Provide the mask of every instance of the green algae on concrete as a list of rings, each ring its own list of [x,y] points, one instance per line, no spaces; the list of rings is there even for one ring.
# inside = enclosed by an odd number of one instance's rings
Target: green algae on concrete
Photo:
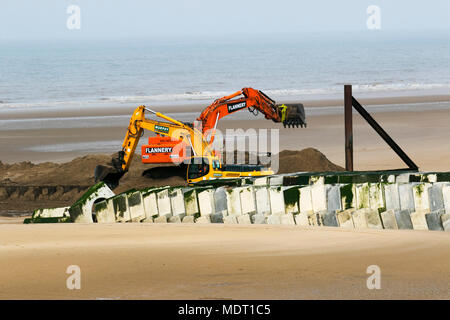
[[[364,183],[362,184],[357,184],[355,185],[356,189],[356,195],[357,209],[362,209],[371,207],[370,206],[369,183]]]
[[[341,197],[342,201],[343,210],[345,210],[356,207],[355,206],[354,191],[354,185],[352,184],[345,184],[347,185],[342,185],[340,188]]]
[[[89,188],[68,210],[71,218],[73,222],[80,223],[93,223],[92,208],[95,201],[100,198],[110,198],[114,196],[114,193],[108,188],[104,182],[100,182]]]
[[[42,217],[32,218],[28,218],[24,219],[24,224],[44,223],[71,223],[73,222],[70,217],[66,217],[68,216],[64,217],[48,217],[44,218]]]
[[[98,182],[98,183],[91,187],[70,207],[73,207],[79,205],[84,205],[89,198],[93,195],[95,196],[96,195],[98,190],[106,185],[105,184],[104,182]]]
[[[300,194],[299,187],[301,186],[294,186],[284,189],[283,194],[285,206],[286,213],[291,213],[295,214],[299,212],[299,202]]]
[[[199,213],[199,208],[197,198],[197,193],[196,189],[192,188],[187,190],[183,192],[185,206],[186,214],[189,215],[194,215]]]

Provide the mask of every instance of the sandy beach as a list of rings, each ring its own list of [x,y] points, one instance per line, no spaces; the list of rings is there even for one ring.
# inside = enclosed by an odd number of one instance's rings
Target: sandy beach
[[[63,224],[59,225],[0,225],[0,269],[0,299],[298,299],[449,299],[450,257],[450,235],[444,232],[371,230],[346,230],[326,227],[318,228],[279,226],[179,225],[139,224],[86,225]],[[78,265],[81,270],[81,290],[66,289],[66,270],[69,265]],[[369,290],[365,284],[369,275],[365,272],[369,265],[378,265],[381,271],[381,290]]]
[[[23,217],[1,217],[0,222],[0,299],[450,299],[449,283],[450,273],[450,233],[444,232],[405,230],[348,230],[324,227],[263,226],[126,224],[102,225],[22,225]],[[120,146],[132,107],[110,109],[72,110],[49,110],[39,113],[14,111],[2,113],[2,118],[9,127],[9,120],[18,121],[19,127],[0,130],[1,162],[12,163],[24,161],[39,162],[63,162],[88,154],[110,153]],[[411,98],[385,99],[365,102],[375,118],[419,166],[422,171],[450,171],[450,131],[448,98],[418,99]],[[344,133],[342,108],[338,101],[306,103],[308,128],[286,129],[260,118],[253,119],[249,114],[221,120],[219,128],[280,128],[280,150],[299,150],[309,147],[319,149],[331,162],[344,166]],[[356,113],[354,123],[355,166],[357,170],[372,170],[402,168],[404,164]],[[82,270],[82,290],[66,289],[66,267],[77,264]],[[379,265],[382,273],[381,290],[369,290],[366,285],[368,265]],[[160,110],[183,118],[194,117],[199,109],[179,106]],[[54,128],[46,128],[50,118],[57,122]],[[133,166],[142,169],[138,159]],[[126,183],[123,188],[135,187]]]
[[[222,312],[232,318],[262,316],[253,299],[266,300],[274,308],[262,317],[279,317],[280,310],[301,318],[309,311],[323,315],[323,309],[289,301],[279,310],[271,300],[450,300],[450,1],[255,1],[77,1],[21,1],[1,1],[0,15],[0,300],[155,300],[143,314],[152,316],[160,311],[171,318],[177,311],[162,300],[174,300],[180,318],[214,318],[213,308],[187,308],[191,299],[196,304],[233,304],[244,312]],[[345,134],[344,100],[357,100],[396,144],[381,131],[396,153],[353,107],[352,135]],[[385,308],[369,306],[364,314],[338,304],[328,310],[364,315],[368,313],[392,314]],[[353,144],[353,167],[350,173],[346,141]],[[81,288],[69,287],[73,280],[79,267]],[[404,317],[404,306],[396,309]],[[48,307],[45,315],[57,312]],[[159,135],[170,139],[149,139]],[[71,314],[75,308],[64,306]]]

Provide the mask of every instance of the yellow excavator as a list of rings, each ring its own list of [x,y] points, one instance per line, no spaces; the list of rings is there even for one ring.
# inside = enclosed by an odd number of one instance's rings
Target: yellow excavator
[[[153,131],[159,135],[169,137],[173,140],[179,140],[186,144],[190,145],[193,155],[188,160],[179,164],[179,168],[185,170],[187,183],[192,184],[204,180],[224,178],[231,178],[255,176],[264,176],[274,174],[272,170],[259,165],[225,165],[221,163],[220,159],[212,148],[211,144],[207,143],[201,131],[197,129],[192,125],[183,123],[163,114],[149,109],[142,105],[133,112],[124,141],[122,145],[122,150],[118,152],[117,157],[112,159],[112,167],[109,167],[100,165],[96,167],[94,173],[96,181],[104,181],[109,187],[113,189],[118,186],[120,178],[127,172],[131,164],[137,145],[145,130]],[[145,115],[145,111],[147,111],[169,122],[146,119]],[[162,167],[161,169],[170,170],[171,167],[167,168]]]

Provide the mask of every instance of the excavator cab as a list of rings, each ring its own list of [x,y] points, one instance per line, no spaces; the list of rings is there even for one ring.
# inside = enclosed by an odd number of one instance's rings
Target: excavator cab
[[[207,180],[207,176],[215,169],[220,169],[220,162],[217,160],[212,160],[207,157],[192,157],[189,162],[187,166],[187,179],[188,183],[201,181],[202,180]]]

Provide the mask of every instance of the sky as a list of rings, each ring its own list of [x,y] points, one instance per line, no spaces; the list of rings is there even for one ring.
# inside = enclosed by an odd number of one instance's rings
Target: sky
[[[147,0],[0,0],[0,39],[105,38],[146,37],[207,36],[232,35],[234,34],[245,35],[293,34],[314,32],[329,33],[347,31],[360,31],[367,30],[366,22],[369,16],[366,11],[370,5],[377,5],[381,11],[381,32],[413,30],[435,32],[450,32],[450,0],[316,0],[312,1],[290,0],[229,0],[225,1],[207,0],[169,0],[165,1]],[[69,30],[66,25],[68,17],[67,8],[71,5],[77,5],[80,9],[80,29]]]

